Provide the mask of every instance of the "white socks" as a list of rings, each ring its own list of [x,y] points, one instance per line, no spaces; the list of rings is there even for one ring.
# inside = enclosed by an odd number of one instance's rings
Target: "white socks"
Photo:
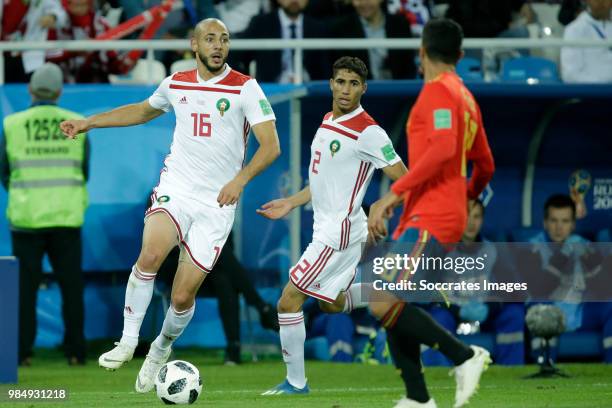
[[[177,312],[171,304],[164,320],[161,332],[152,344],[149,353],[156,358],[162,358],[172,344],[182,333],[194,315],[195,307],[195,302],[190,308],[184,311]]]
[[[155,273],[148,273],[140,271],[134,264],[128,282],[125,297],[123,334],[120,342],[134,348],[138,345],[138,340],[140,328],[151,300],[154,288]]]
[[[344,292],[345,296],[345,302],[343,312],[346,313],[351,313],[354,309],[367,307],[369,302],[369,296],[371,289],[372,284],[368,283],[355,283],[350,286],[349,289]]]
[[[287,379],[291,385],[297,388],[303,388],[306,384],[304,356],[304,346],[306,335],[303,312],[297,313],[279,313],[278,316],[280,328],[280,336],[283,359],[286,364],[287,370]]]

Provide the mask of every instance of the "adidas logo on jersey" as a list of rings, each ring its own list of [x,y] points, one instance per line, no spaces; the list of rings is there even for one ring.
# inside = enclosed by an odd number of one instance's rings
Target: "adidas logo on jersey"
[[[315,282],[314,284],[310,285],[311,288],[317,290],[318,290],[322,287],[321,286],[319,282]]]
[[[179,103],[182,104],[186,104],[188,103],[187,100],[186,96],[184,96],[180,99]]]

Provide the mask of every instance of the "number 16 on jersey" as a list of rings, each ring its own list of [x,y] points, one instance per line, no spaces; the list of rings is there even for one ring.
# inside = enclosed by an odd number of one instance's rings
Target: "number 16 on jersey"
[[[192,113],[191,116],[193,119],[193,137],[211,137],[211,130],[212,126],[209,120],[210,118],[210,114],[200,113]]]

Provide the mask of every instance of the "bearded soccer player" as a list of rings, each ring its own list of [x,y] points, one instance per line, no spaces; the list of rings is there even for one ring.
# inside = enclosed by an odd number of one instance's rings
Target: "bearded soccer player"
[[[236,204],[246,184],[275,160],[280,153],[274,113],[263,92],[255,80],[232,69],[226,63],[231,39],[226,26],[218,19],[206,19],[196,25],[190,45],[197,61],[197,69],[177,73],[164,79],[152,96],[143,102],[125,106],[81,120],[72,120],[61,123],[61,130],[70,138],[94,128],[129,126],[147,122],[171,110],[175,111],[176,123],[171,148],[152,198],[153,204],[146,214],[141,252],[129,278],[125,298],[123,336],[113,349],[99,357],[99,365],[113,371],[131,360],[138,341],[140,327],[151,299],[157,271],[172,248],[180,244],[181,252],[179,264],[172,287],[171,304],[167,312],[160,335],[153,342],[136,380],[136,392],[147,392],[153,389],[155,375],[171,354],[171,345],[182,333],[194,314],[196,293],[218,258],[232,227]],[[249,163],[243,167],[247,139],[251,127],[260,146]]]
[[[409,172],[392,184],[391,191],[372,206],[368,223],[370,234],[379,238],[387,233],[384,218],[388,217],[394,207],[403,201],[404,207],[402,217],[393,239],[411,248],[410,256],[444,256],[446,244],[459,242],[467,222],[468,199],[476,199],[494,174],[494,164],[477,103],[455,72],[456,63],[463,55],[461,48],[463,34],[460,26],[450,19],[429,21],[424,28],[420,53],[425,84],[410,114],[407,125],[409,161]],[[489,353],[485,349],[464,344],[439,325],[423,310],[398,299],[390,293],[379,293],[377,298],[373,297],[370,306],[372,313],[381,320],[387,330],[390,348],[396,365],[401,371],[407,395],[397,404],[397,408],[423,407],[432,408],[437,406],[427,391],[420,361],[420,344],[440,349],[455,365],[454,373],[456,380],[455,408],[463,406],[476,391],[481,375],[490,361]],[[468,160],[473,163],[471,178],[466,182]],[[407,271],[413,274],[422,271]]]
[[[297,263],[289,272],[289,281],[283,291],[277,307],[283,358],[286,364],[287,372],[286,380],[262,395],[303,394],[310,392],[305,374],[304,354],[305,328],[302,306],[309,296],[317,299],[322,310],[329,313],[349,312],[354,308],[367,306],[368,302],[363,300],[361,284],[352,284],[364,243],[368,236],[367,219],[361,205],[375,168],[381,169],[391,180],[396,180],[406,172],[406,168],[395,151],[387,134],[361,106],[360,101],[367,88],[366,80],[368,72],[365,65],[359,58],[343,57],[334,62],[330,86],[333,98],[332,111],[326,114],[311,143],[311,159],[309,167],[309,186],[292,196],[264,204],[258,213],[270,219],[282,218],[295,208],[312,201],[314,216],[313,239]]]

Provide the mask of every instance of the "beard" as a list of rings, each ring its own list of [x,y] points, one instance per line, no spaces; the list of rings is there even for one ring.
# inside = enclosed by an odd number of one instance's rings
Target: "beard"
[[[221,71],[224,67],[226,62],[226,58],[223,58],[223,59],[219,67],[212,66],[210,61],[208,57],[206,57],[203,53],[199,52],[198,51],[198,56],[201,62],[202,62],[209,72],[214,73],[212,74],[217,73]]]

